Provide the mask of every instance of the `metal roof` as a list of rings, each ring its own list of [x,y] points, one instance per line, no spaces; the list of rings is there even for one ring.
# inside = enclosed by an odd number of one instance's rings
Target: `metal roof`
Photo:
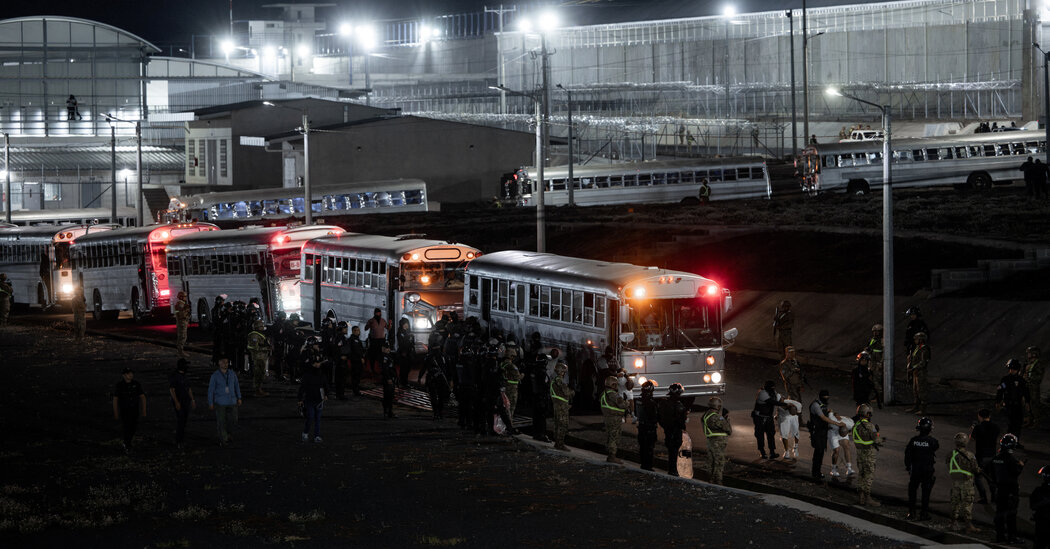
[[[1039,141],[1045,141],[1047,135],[1042,131],[1004,131],[973,134],[951,135],[932,137],[891,139],[891,149],[896,150],[905,150],[909,148],[921,148],[959,146],[963,146],[988,143],[1005,143]],[[822,154],[881,151],[883,140],[869,140],[836,143],[816,144],[817,150]],[[813,145],[806,147],[812,149]]]
[[[403,254],[426,248],[462,247],[466,245],[443,241],[418,238],[409,238],[372,235],[357,233],[345,233],[337,236],[319,238],[309,241],[303,248],[303,252],[353,252],[356,257],[383,260],[396,263],[401,262]],[[477,253],[477,249],[469,246],[465,246]]]
[[[167,247],[168,253],[173,253],[198,250],[211,250],[223,248],[241,248],[253,246],[267,248],[274,244],[274,237],[282,232],[291,238],[286,242],[279,243],[283,245],[292,242],[301,242],[314,238],[325,236],[334,232],[343,232],[342,228],[332,225],[314,225],[297,227],[248,227],[231,230],[205,231],[179,236],[171,240]]]
[[[112,166],[110,144],[52,146],[12,146],[10,155],[12,172],[23,170],[67,170],[90,169],[108,172]],[[183,172],[185,168],[185,153],[182,147],[142,145],[142,159],[143,169],[152,172]],[[134,169],[136,162],[136,145],[117,145],[116,150],[116,159],[117,169]]]
[[[202,230],[218,230],[218,226],[208,223],[197,223],[185,223],[157,224],[138,227],[131,227],[109,231],[86,235],[78,239],[74,247],[78,245],[87,243],[126,240],[134,240],[145,241],[153,231],[163,229],[176,230],[181,227],[190,228],[205,228]]]
[[[65,224],[63,225],[40,225],[24,227],[0,228],[0,240],[11,240],[34,239],[44,240],[51,242],[55,235],[68,229],[72,229],[81,226],[74,224]]]
[[[148,41],[132,33],[114,26],[91,20],[65,16],[29,16],[0,20],[0,25],[20,25],[26,23],[37,23],[41,25],[57,22],[90,26],[110,32],[117,38],[115,44],[143,48],[149,53],[158,53],[163,50]],[[106,36],[102,36],[103,40],[99,43],[98,37],[93,36],[93,45],[104,46],[113,44],[105,41]],[[18,47],[23,47],[40,43],[44,41],[27,41],[23,39],[18,43]],[[63,42],[55,40],[49,44],[57,50]],[[75,41],[72,46],[81,47],[86,45]],[[121,42],[118,37],[124,37],[130,41],[127,43]]]
[[[247,200],[261,200],[299,198],[303,195],[304,191],[303,187],[279,187],[274,188],[213,192],[182,196],[180,200],[190,208],[196,208],[223,203],[229,203]],[[329,194],[337,195],[367,192],[387,192],[405,190],[426,190],[426,182],[420,179],[407,178],[399,179],[372,181],[363,181],[313,186],[311,190],[312,197],[316,200]]]

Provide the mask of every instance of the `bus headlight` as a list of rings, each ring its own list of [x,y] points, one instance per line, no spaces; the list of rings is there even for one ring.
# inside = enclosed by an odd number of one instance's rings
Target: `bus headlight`
[[[67,294],[71,294],[73,291],[73,285],[70,283],[63,283],[61,287],[61,289],[62,293]]]
[[[704,374],[703,379],[704,383],[714,383],[716,384],[721,382],[722,377],[720,372],[712,372],[714,373]]]
[[[420,330],[428,330],[432,328],[431,321],[427,318],[420,317],[414,319],[414,325],[415,329]]]
[[[644,368],[645,364],[645,360],[641,357],[637,357],[634,361],[634,368],[639,369],[640,369]]]

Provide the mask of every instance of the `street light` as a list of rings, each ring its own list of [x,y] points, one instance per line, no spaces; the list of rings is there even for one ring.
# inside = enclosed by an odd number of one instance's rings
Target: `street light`
[[[555,86],[566,92],[568,100],[568,188],[568,206],[575,206],[574,199],[574,176],[573,172],[574,158],[574,145],[573,141],[574,137],[573,131],[574,131],[572,119],[573,108],[572,95],[571,90],[564,88],[560,83]]]
[[[220,42],[220,47],[225,57],[227,64],[229,61],[231,53],[235,50],[235,45],[231,39],[225,39]]]
[[[884,341],[883,349],[884,393],[886,402],[892,402],[894,398],[893,388],[894,370],[893,364],[895,321],[893,266],[893,209],[891,167],[891,106],[874,103],[842,92],[835,88],[827,88],[826,94],[843,97],[878,108],[882,112],[883,126],[883,149],[882,153],[883,169],[883,278],[883,309]]]
[[[347,46],[348,79],[348,85],[351,89],[353,85],[353,26],[350,22],[343,22],[339,28],[339,34],[346,40]]]
[[[142,142],[141,121],[134,120],[136,136],[136,162],[137,184],[136,190],[137,226],[141,227],[145,225],[144,203],[143,196],[142,157]],[[116,191],[115,130],[115,122],[133,123],[132,121],[120,119],[108,113],[102,114],[111,124],[111,164],[113,193],[111,202],[112,208],[112,223],[117,223]]]
[[[263,101],[263,105],[269,107],[281,108],[296,111],[302,113],[302,125],[298,130],[302,133],[304,141],[304,224],[308,226],[313,224],[312,199],[312,193],[310,177],[309,144],[309,134],[310,130],[307,110],[283,105],[279,105],[269,101]]]
[[[371,88],[370,69],[370,58],[371,52],[377,45],[377,31],[372,25],[363,25],[357,27],[355,31],[359,44],[364,53],[365,84],[366,96],[365,94],[366,105],[370,105]]]
[[[545,187],[544,178],[544,159],[546,155],[545,126],[547,121],[542,115],[542,95],[537,93],[529,93],[513,90],[499,84],[488,88],[500,91],[508,95],[525,97],[534,101],[536,117],[536,136],[535,155],[537,185],[535,185],[536,199],[537,225],[536,229],[537,239],[537,252],[545,252],[545,217],[544,194]]]

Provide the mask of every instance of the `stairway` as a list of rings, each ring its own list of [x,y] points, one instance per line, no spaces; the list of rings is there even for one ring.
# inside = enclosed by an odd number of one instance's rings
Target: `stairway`
[[[155,187],[153,188],[143,188],[143,194],[148,211],[147,215],[152,220],[157,219],[157,212],[166,210],[170,201],[170,198],[166,190],[162,187]]]

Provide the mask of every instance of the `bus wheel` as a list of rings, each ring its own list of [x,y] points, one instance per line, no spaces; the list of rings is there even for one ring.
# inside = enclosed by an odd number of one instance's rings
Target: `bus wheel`
[[[847,186],[847,194],[861,196],[868,194],[870,190],[868,185],[866,181],[862,180],[850,180]]]
[[[140,307],[140,297],[137,288],[132,290],[131,303],[131,309],[134,321],[139,324],[143,323],[145,316]]]
[[[92,314],[93,320],[97,321],[101,321],[104,316],[102,308],[102,303],[100,293],[97,289],[93,291],[93,309]]]
[[[197,305],[198,315],[198,324],[199,328],[207,332],[210,332],[212,328],[211,320],[209,314],[209,310],[207,301],[203,299],[199,300]]]
[[[968,177],[967,182],[970,189],[986,189],[991,187],[992,183],[991,177],[986,172],[975,172]]]
[[[685,197],[679,202],[684,205],[691,206],[699,205],[701,203],[697,197]]]

